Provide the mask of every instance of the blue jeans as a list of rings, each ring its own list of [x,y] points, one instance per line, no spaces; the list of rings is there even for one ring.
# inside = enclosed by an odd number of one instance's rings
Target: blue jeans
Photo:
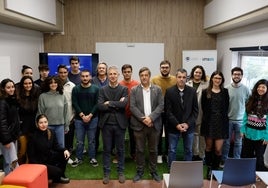
[[[230,148],[230,141],[232,140],[232,136],[234,132],[234,145],[233,154],[233,158],[240,158],[242,147],[242,139],[240,135],[240,129],[242,125],[242,121],[231,121],[230,119],[229,124],[229,138],[224,140],[224,142],[222,152],[222,160],[225,161],[228,157],[229,152]]]
[[[118,124],[110,125],[112,124],[105,124],[103,128],[101,129],[102,133],[103,145],[103,166],[104,176],[109,176],[111,169],[110,165],[111,161],[111,152],[113,148],[113,140],[114,140],[118,158],[118,162],[117,169],[118,174],[123,174],[124,172],[125,152],[125,144],[124,146],[125,132],[126,130],[121,128]]]
[[[18,162],[14,162],[18,160],[17,155],[17,144],[15,142],[11,142],[10,148],[6,148],[1,142],[0,145],[0,149],[4,158],[3,162],[3,166],[5,174],[6,175],[7,175],[17,167],[18,167]]]
[[[81,120],[77,120],[76,118],[74,122],[75,124],[75,129],[77,142],[76,143],[76,156],[79,160],[83,160],[82,159],[83,154],[85,137],[87,134],[88,146],[88,150],[89,158],[96,158],[95,141],[95,135],[97,127],[98,119],[96,116],[95,118],[91,119],[92,120],[88,123],[85,123]]]
[[[63,148],[65,148],[65,134],[64,125],[51,125],[47,126],[50,127],[48,128],[54,131],[59,145]]]
[[[169,144],[168,158],[169,168],[171,165],[172,161],[176,161],[176,153],[179,140],[180,136],[183,138],[184,157],[184,160],[187,161],[192,161],[192,147],[193,143],[194,133],[181,133],[173,134],[175,133],[170,133],[168,134]]]

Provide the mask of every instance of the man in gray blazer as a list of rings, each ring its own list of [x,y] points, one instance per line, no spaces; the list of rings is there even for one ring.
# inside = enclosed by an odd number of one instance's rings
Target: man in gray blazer
[[[161,114],[163,110],[164,106],[164,102],[161,89],[159,86],[154,85],[150,83],[151,71],[146,67],[144,67],[139,70],[139,75],[141,84],[132,88],[130,96],[130,109],[132,114],[131,119],[131,127],[134,131],[134,135],[136,142],[136,153],[137,173],[133,179],[134,182],[141,180],[144,173],[145,163],[145,153],[146,141],[148,142],[147,144],[149,152],[149,170],[152,176],[152,178],[156,181],[160,183],[161,179],[157,173],[156,169],[157,159],[157,149],[160,131],[161,130],[162,122]]]

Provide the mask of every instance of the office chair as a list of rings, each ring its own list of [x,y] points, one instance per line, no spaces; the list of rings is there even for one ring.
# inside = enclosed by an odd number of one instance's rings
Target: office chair
[[[170,174],[163,174],[163,181],[162,188],[201,188],[203,185],[203,161],[173,161],[171,165],[170,172]]]
[[[255,175],[256,167],[256,158],[246,158],[236,159],[228,158],[225,162],[225,164],[223,170],[212,170],[210,182],[210,188],[211,188],[213,176],[215,177],[218,183],[219,183],[218,188],[220,188],[223,184],[231,186],[241,186],[250,185],[251,183],[251,188],[256,188],[256,173]]]

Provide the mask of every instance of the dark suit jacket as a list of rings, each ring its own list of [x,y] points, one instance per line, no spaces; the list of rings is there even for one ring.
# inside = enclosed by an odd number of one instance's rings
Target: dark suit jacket
[[[108,85],[104,86],[105,87],[100,88],[98,100],[98,108],[100,113],[99,116],[99,122],[98,126],[102,129],[104,125],[109,117],[111,113],[114,113],[116,118],[119,125],[122,129],[126,129],[128,127],[128,123],[127,118],[125,114],[125,106],[127,105],[128,97],[128,91],[127,87],[120,85],[119,84],[116,88],[112,88]],[[111,94],[111,92],[110,91],[115,89],[116,91],[115,95]],[[105,101],[109,101],[109,105],[105,105],[104,103]],[[124,101],[120,101],[120,100],[123,96],[124,98],[125,96]]]
[[[143,89],[140,83],[139,85],[132,88],[130,96],[130,109],[132,114],[131,119],[131,125],[130,125],[133,130],[139,131],[143,129],[145,125],[142,123],[144,115],[145,117],[144,110]],[[157,130],[160,130],[162,125],[162,120],[161,113],[163,112],[164,106],[164,102],[161,89],[159,86],[151,84],[150,88],[151,108],[152,113],[148,116],[152,119],[154,128]]]
[[[185,85],[184,91],[183,92],[184,94],[183,99],[184,101],[183,106],[181,105],[180,98],[179,90],[176,84],[173,86],[167,89],[165,96],[165,107],[167,122],[167,127],[169,132],[172,133],[179,133],[179,130],[176,129],[176,126],[181,123],[187,123],[189,127],[186,133],[191,133],[194,131],[197,115],[198,117],[198,105],[196,91],[195,89],[189,86]]]

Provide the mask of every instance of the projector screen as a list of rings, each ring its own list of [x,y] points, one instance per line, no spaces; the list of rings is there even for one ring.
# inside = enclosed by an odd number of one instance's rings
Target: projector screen
[[[57,75],[57,70],[58,66],[62,64],[66,65],[69,70],[70,70],[70,63],[69,61],[72,56],[76,56],[79,58],[80,62],[80,70],[84,70],[85,69],[89,70],[92,76],[94,76],[96,72],[95,72],[97,64],[98,64],[98,54],[90,53],[41,53],[39,54],[40,64],[44,63],[49,65],[50,71],[50,75]]]

